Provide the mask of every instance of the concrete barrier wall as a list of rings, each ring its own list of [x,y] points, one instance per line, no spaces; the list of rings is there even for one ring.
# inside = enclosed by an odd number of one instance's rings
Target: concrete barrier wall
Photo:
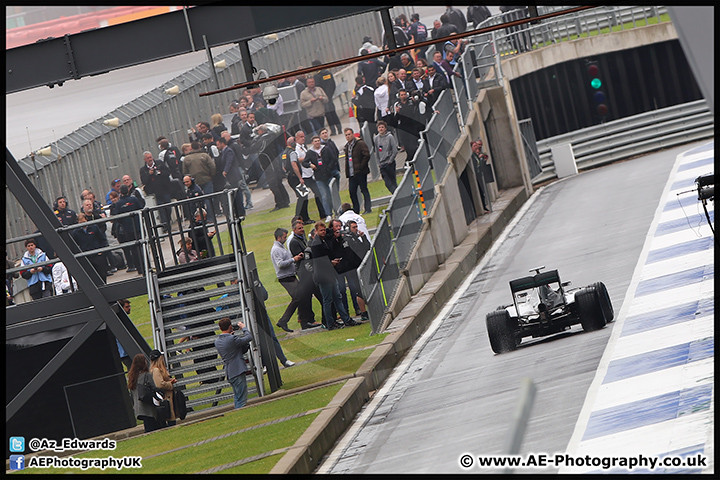
[[[448,154],[448,161],[453,168],[446,169],[444,177],[435,184],[435,200],[429,214],[423,221],[423,226],[400,279],[393,299],[389,305],[382,323],[383,330],[395,321],[414,295],[419,294],[438,269],[444,265],[471,232],[466,223],[457,179],[468,166],[472,153],[470,146],[472,139],[481,138],[486,145],[487,135],[483,114],[493,122],[493,128],[504,133],[504,140],[493,149],[498,154],[490,159],[495,171],[502,175],[506,184],[512,184],[511,189],[519,188],[525,191],[523,195],[526,199],[532,190],[529,174],[522,147],[518,124],[513,114],[508,109],[512,108],[510,95],[504,95],[501,87],[489,92],[485,90],[480,93],[467,122],[465,130]],[[471,182],[472,194],[477,212],[482,212],[482,207],[476,182]],[[497,181],[487,194],[493,203],[498,197]]]

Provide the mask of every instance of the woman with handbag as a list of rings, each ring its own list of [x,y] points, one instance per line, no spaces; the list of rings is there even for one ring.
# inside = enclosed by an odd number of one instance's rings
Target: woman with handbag
[[[157,413],[156,408],[151,401],[148,403],[140,399],[146,396],[149,389],[149,394],[152,399],[152,393],[156,388],[152,375],[149,371],[146,357],[142,354],[137,354],[133,359],[132,364],[128,373],[128,387],[132,394],[133,406],[136,418],[143,421],[145,434],[163,428],[157,419]]]
[[[156,388],[164,390],[164,400],[157,409],[158,413],[158,421],[162,428],[169,426],[175,425],[176,420],[173,403],[174,391],[174,384],[178,381],[170,376],[165,363],[165,358],[159,350],[152,350],[150,353],[151,364],[150,369]]]

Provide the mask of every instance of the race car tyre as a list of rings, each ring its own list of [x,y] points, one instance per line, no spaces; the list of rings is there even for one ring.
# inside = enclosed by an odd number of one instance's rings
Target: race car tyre
[[[614,320],[614,310],[606,287],[603,282],[598,282],[591,285],[595,289],[599,296],[600,304],[607,324]]]
[[[497,354],[508,352],[516,349],[518,344],[517,339],[517,324],[506,310],[497,310],[487,314],[486,321],[488,334],[492,350]]]
[[[575,300],[577,304],[581,324],[584,331],[592,331],[601,329],[606,324],[603,312],[599,294],[594,286],[589,286],[575,294]]]

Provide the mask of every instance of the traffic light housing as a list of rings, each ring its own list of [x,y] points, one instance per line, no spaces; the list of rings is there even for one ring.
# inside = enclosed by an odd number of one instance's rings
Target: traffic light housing
[[[602,121],[608,116],[608,107],[606,103],[605,84],[602,69],[598,61],[596,60],[586,60],[585,63],[588,82],[591,95],[591,103],[594,107],[595,115]]]

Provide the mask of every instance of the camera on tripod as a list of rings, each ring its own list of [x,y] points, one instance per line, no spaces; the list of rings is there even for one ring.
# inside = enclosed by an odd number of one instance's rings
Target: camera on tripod
[[[714,173],[700,176],[695,179],[695,182],[697,186],[698,196],[698,201],[705,201],[709,200],[714,202]]]

